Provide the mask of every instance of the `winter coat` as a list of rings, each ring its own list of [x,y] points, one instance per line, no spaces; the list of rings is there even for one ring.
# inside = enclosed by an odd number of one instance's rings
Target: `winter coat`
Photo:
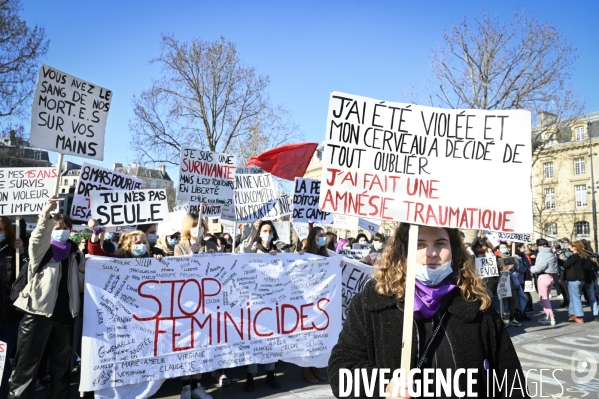
[[[567,281],[585,281],[585,274],[583,266],[583,259],[578,254],[574,253],[564,262],[565,276]]]
[[[50,317],[52,316],[58,293],[59,284],[63,270],[60,263],[51,258],[34,277],[33,273],[41,263],[43,258],[50,249],[51,241],[51,234],[54,227],[54,222],[52,218],[46,218],[40,214],[35,230],[31,234],[29,244],[28,283],[14,303],[16,307],[28,313]],[[71,251],[69,255],[68,277],[69,303],[70,312],[73,317],[78,316],[80,309],[80,294],[83,290],[84,274],[78,270],[84,270],[85,258],[75,243],[71,243]]]
[[[192,254],[192,244],[190,240],[182,240],[174,247],[174,256],[182,256]],[[210,250],[216,252],[216,246],[212,241],[203,240],[200,244],[200,248],[199,253],[206,252]]]
[[[453,370],[460,368],[470,368],[477,369],[473,391],[478,392],[478,397],[508,397],[499,395],[499,388],[494,395],[487,396],[487,375],[492,376],[493,369],[497,378],[502,378],[505,371],[509,382],[519,377],[523,385],[525,380],[520,363],[509,335],[498,313],[491,307],[483,311],[479,310],[480,302],[467,302],[460,296],[459,289],[455,289],[444,297],[442,307],[433,317],[433,325],[437,326],[443,313],[443,328],[439,330],[440,337],[436,339],[435,349],[427,354],[426,358],[438,368],[443,369],[448,365]],[[353,370],[365,368],[370,376],[372,368],[387,368],[392,371],[399,368],[401,363],[403,320],[403,301],[398,301],[394,298],[380,295],[375,291],[375,280],[370,280],[362,292],[353,297],[349,310],[337,343],[333,349],[329,361],[329,378],[334,395],[339,398],[339,369],[349,369],[353,376]],[[426,337],[431,335],[433,329],[427,334],[421,333],[424,320],[416,320],[413,331],[411,365],[415,369],[427,343]],[[527,397],[525,387],[523,391],[513,391],[511,397]],[[375,396],[379,397],[378,378],[375,383]],[[362,386],[359,397],[367,397]],[[460,387],[465,388],[465,378],[460,380]],[[354,397],[353,387],[349,397]],[[485,370],[485,365],[489,370],[489,375]]]
[[[153,248],[153,254],[155,255],[168,256],[173,256],[174,254],[174,247],[170,247],[168,244],[168,240],[170,236],[166,235],[162,235],[164,236],[160,236],[156,244]],[[160,251],[160,253],[157,252]]]
[[[559,271],[557,258],[549,247],[539,247],[539,249],[536,260],[535,265],[531,269],[532,274],[555,274]]]

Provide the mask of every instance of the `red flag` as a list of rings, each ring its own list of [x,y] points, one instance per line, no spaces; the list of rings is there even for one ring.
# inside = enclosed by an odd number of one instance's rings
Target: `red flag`
[[[275,176],[288,180],[293,180],[297,177],[303,177],[314,152],[318,146],[318,143],[296,143],[281,146],[267,151],[259,155],[250,158],[246,166],[256,166]]]

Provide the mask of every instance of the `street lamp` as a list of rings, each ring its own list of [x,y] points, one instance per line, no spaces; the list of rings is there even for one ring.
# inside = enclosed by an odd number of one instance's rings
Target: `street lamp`
[[[589,120],[587,128],[587,132],[589,139],[589,152],[591,172],[591,183],[592,205],[593,226],[594,238],[594,250],[599,251],[598,245],[597,230],[597,222],[596,207],[595,192],[596,194],[594,177],[593,160],[593,156],[598,154],[594,153],[593,152],[591,134],[590,135],[591,129],[591,123]]]

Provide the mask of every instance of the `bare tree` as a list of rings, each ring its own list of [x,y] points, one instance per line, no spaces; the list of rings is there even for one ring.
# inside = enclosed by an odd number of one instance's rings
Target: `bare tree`
[[[41,58],[48,52],[49,42],[46,38],[44,29],[36,26],[30,27],[20,19],[18,14],[21,8],[19,0],[0,0],[0,125],[5,126],[5,131],[16,127],[16,120],[26,115],[32,98]]]
[[[297,127],[291,120],[287,111],[281,106],[275,107],[271,105],[266,91],[270,78],[258,74],[253,67],[244,66],[234,44],[222,37],[218,41],[210,42],[194,39],[189,42],[180,42],[173,37],[162,35],[161,54],[150,62],[162,65],[163,78],[153,81],[152,87],[133,99],[135,117],[128,123],[133,136],[130,144],[142,162],[179,164],[180,147],[190,146],[238,155],[242,162],[246,162],[249,157],[265,150],[301,137]]]
[[[569,84],[573,63],[577,58],[576,51],[563,37],[556,27],[523,14],[516,14],[506,25],[497,18],[485,14],[482,19],[475,19],[473,23],[465,18],[444,35],[442,46],[432,56],[432,68],[435,79],[435,91],[428,99],[434,105],[456,108],[495,109],[531,109],[534,125],[541,125],[541,112],[551,113],[553,118],[545,120],[541,127],[533,132],[533,153],[539,153],[547,143],[554,141],[554,136],[583,112],[584,105],[573,92]]]

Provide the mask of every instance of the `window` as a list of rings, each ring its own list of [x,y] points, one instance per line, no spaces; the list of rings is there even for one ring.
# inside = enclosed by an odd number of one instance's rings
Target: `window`
[[[557,231],[557,223],[549,223],[545,224],[545,235],[548,236],[557,236],[558,232]]]
[[[590,226],[589,222],[583,221],[579,222],[576,222],[574,225],[576,235],[589,235],[590,233]]]
[[[583,141],[585,138],[585,128],[583,127],[577,127],[575,130],[575,137],[576,141]]]
[[[545,188],[544,193],[545,191],[545,203],[546,209],[554,209],[555,207],[555,188]]]
[[[391,235],[391,230],[389,229],[385,229],[384,231],[386,239],[387,237],[388,239]]]
[[[585,159],[581,157],[582,158],[575,158],[574,161],[574,167],[575,175],[580,175],[585,174]]]
[[[586,185],[576,185],[575,188],[575,195],[576,207],[586,207],[587,205],[587,190]]]
[[[62,193],[64,194],[65,193],[65,189],[63,188],[61,192]]]
[[[346,230],[345,235],[345,237],[346,239],[351,237],[351,232],[350,230]]]
[[[156,181],[156,188],[161,188],[161,181]]]
[[[554,176],[553,162],[548,162],[543,164],[544,170],[544,176],[546,179],[553,178]]]

